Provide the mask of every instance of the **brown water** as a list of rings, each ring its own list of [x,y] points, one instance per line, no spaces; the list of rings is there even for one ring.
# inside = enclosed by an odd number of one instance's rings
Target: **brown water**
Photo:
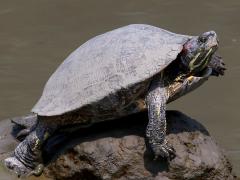
[[[210,30],[215,30],[218,34],[220,41],[220,46],[219,53],[224,57],[228,70],[225,77],[221,78],[212,78],[202,87],[197,90],[193,93],[171,104],[169,108],[180,110],[198,120],[208,128],[210,132],[217,140],[221,146],[225,148],[234,166],[236,174],[240,175],[240,113],[239,109],[240,103],[239,85],[240,71],[240,60],[238,56],[240,51],[240,0],[205,0],[197,1],[187,0],[183,1],[175,0],[170,1],[162,0],[123,0],[119,1],[107,0],[90,0],[86,1],[74,0],[42,0],[6,1],[0,0],[0,119],[26,114],[36,102],[41,94],[43,86],[50,75],[65,58],[68,54],[88,39],[103,32],[125,25],[133,23],[144,23],[154,25],[160,27],[179,33],[197,35],[202,32]],[[6,179],[12,179],[0,167],[0,175]]]

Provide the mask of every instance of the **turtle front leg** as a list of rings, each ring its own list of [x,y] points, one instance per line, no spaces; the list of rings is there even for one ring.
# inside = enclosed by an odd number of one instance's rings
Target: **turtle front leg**
[[[214,53],[210,61],[208,66],[212,68],[213,72],[212,70],[212,75],[215,76],[224,75],[224,71],[226,70],[224,61],[223,61],[222,57],[215,54]]]
[[[20,143],[16,148],[13,156],[6,159],[5,158],[5,163],[6,167],[16,172],[19,177],[21,176],[25,176],[33,174],[36,175],[41,175],[43,168],[39,168],[39,167],[43,167],[42,152],[42,147],[44,143],[55,130],[56,128],[51,126],[51,128],[48,127],[47,123],[45,123],[41,121],[40,120],[35,130],[28,135],[25,140]]]
[[[154,79],[152,83],[147,96],[146,99],[148,110],[149,123],[148,123],[146,131],[146,136],[153,151],[156,159],[160,156],[166,158],[170,159],[174,157],[175,153],[174,149],[170,146],[169,146],[165,137],[166,135],[166,110],[167,94],[165,89],[162,85],[160,81],[158,79]]]

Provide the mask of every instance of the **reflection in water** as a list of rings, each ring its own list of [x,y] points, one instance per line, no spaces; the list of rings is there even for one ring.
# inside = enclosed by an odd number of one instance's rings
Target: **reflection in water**
[[[168,29],[174,32],[196,35],[212,29],[216,31],[220,39],[220,47],[219,52],[223,57],[227,65],[228,70],[226,76],[222,78],[212,78],[202,87],[191,94],[174,103],[169,107],[181,110],[200,120],[208,128],[211,133],[227,151],[232,159],[236,171],[240,176],[240,146],[239,142],[240,136],[239,122],[237,120],[240,114],[238,110],[239,104],[239,93],[238,91],[240,71],[240,61],[236,58],[240,41],[240,26],[239,22],[240,0],[234,0],[230,1],[218,0],[208,1],[206,0],[196,3],[189,0],[183,2],[175,0],[171,1],[141,0],[136,0],[130,1],[124,0],[120,1],[102,0],[79,1],[73,0],[66,1],[62,0],[42,1],[31,0],[19,1],[6,1],[0,0],[0,110],[0,119],[11,117],[28,113],[31,108],[40,96],[44,85],[49,76],[64,59],[66,56],[82,43],[94,36],[121,26],[133,23],[145,23]]]

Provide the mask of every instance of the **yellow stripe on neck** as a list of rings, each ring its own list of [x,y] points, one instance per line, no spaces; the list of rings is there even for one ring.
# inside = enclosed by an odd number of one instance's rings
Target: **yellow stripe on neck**
[[[198,53],[190,63],[189,62],[190,71],[192,71],[198,67],[201,66],[203,67],[199,70],[202,70],[207,64],[209,62],[209,56],[212,51],[212,47],[207,53],[203,59],[199,64],[195,65],[194,64],[197,59],[200,55],[202,53]],[[207,58],[208,56],[208,59],[205,58]],[[203,63],[205,64],[202,64]]]
[[[189,64],[190,70],[191,72],[194,68],[195,70],[195,67],[199,66],[197,65],[194,66],[194,63],[200,55],[202,53],[198,53],[194,58]]]

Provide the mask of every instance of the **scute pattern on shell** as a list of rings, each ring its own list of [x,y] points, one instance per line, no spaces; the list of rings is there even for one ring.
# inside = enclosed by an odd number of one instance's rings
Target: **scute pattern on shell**
[[[157,27],[141,24],[134,24],[125,26],[95,37],[91,39],[82,45],[71,54],[67,58],[58,68],[50,78],[45,86],[42,96],[31,112],[44,116],[49,116],[60,115],[80,108],[88,104],[95,103],[107,96],[118,91],[123,88],[127,88],[147,79],[148,79],[161,71],[174,60],[182,49],[182,45],[191,37],[189,36],[175,34]]]

